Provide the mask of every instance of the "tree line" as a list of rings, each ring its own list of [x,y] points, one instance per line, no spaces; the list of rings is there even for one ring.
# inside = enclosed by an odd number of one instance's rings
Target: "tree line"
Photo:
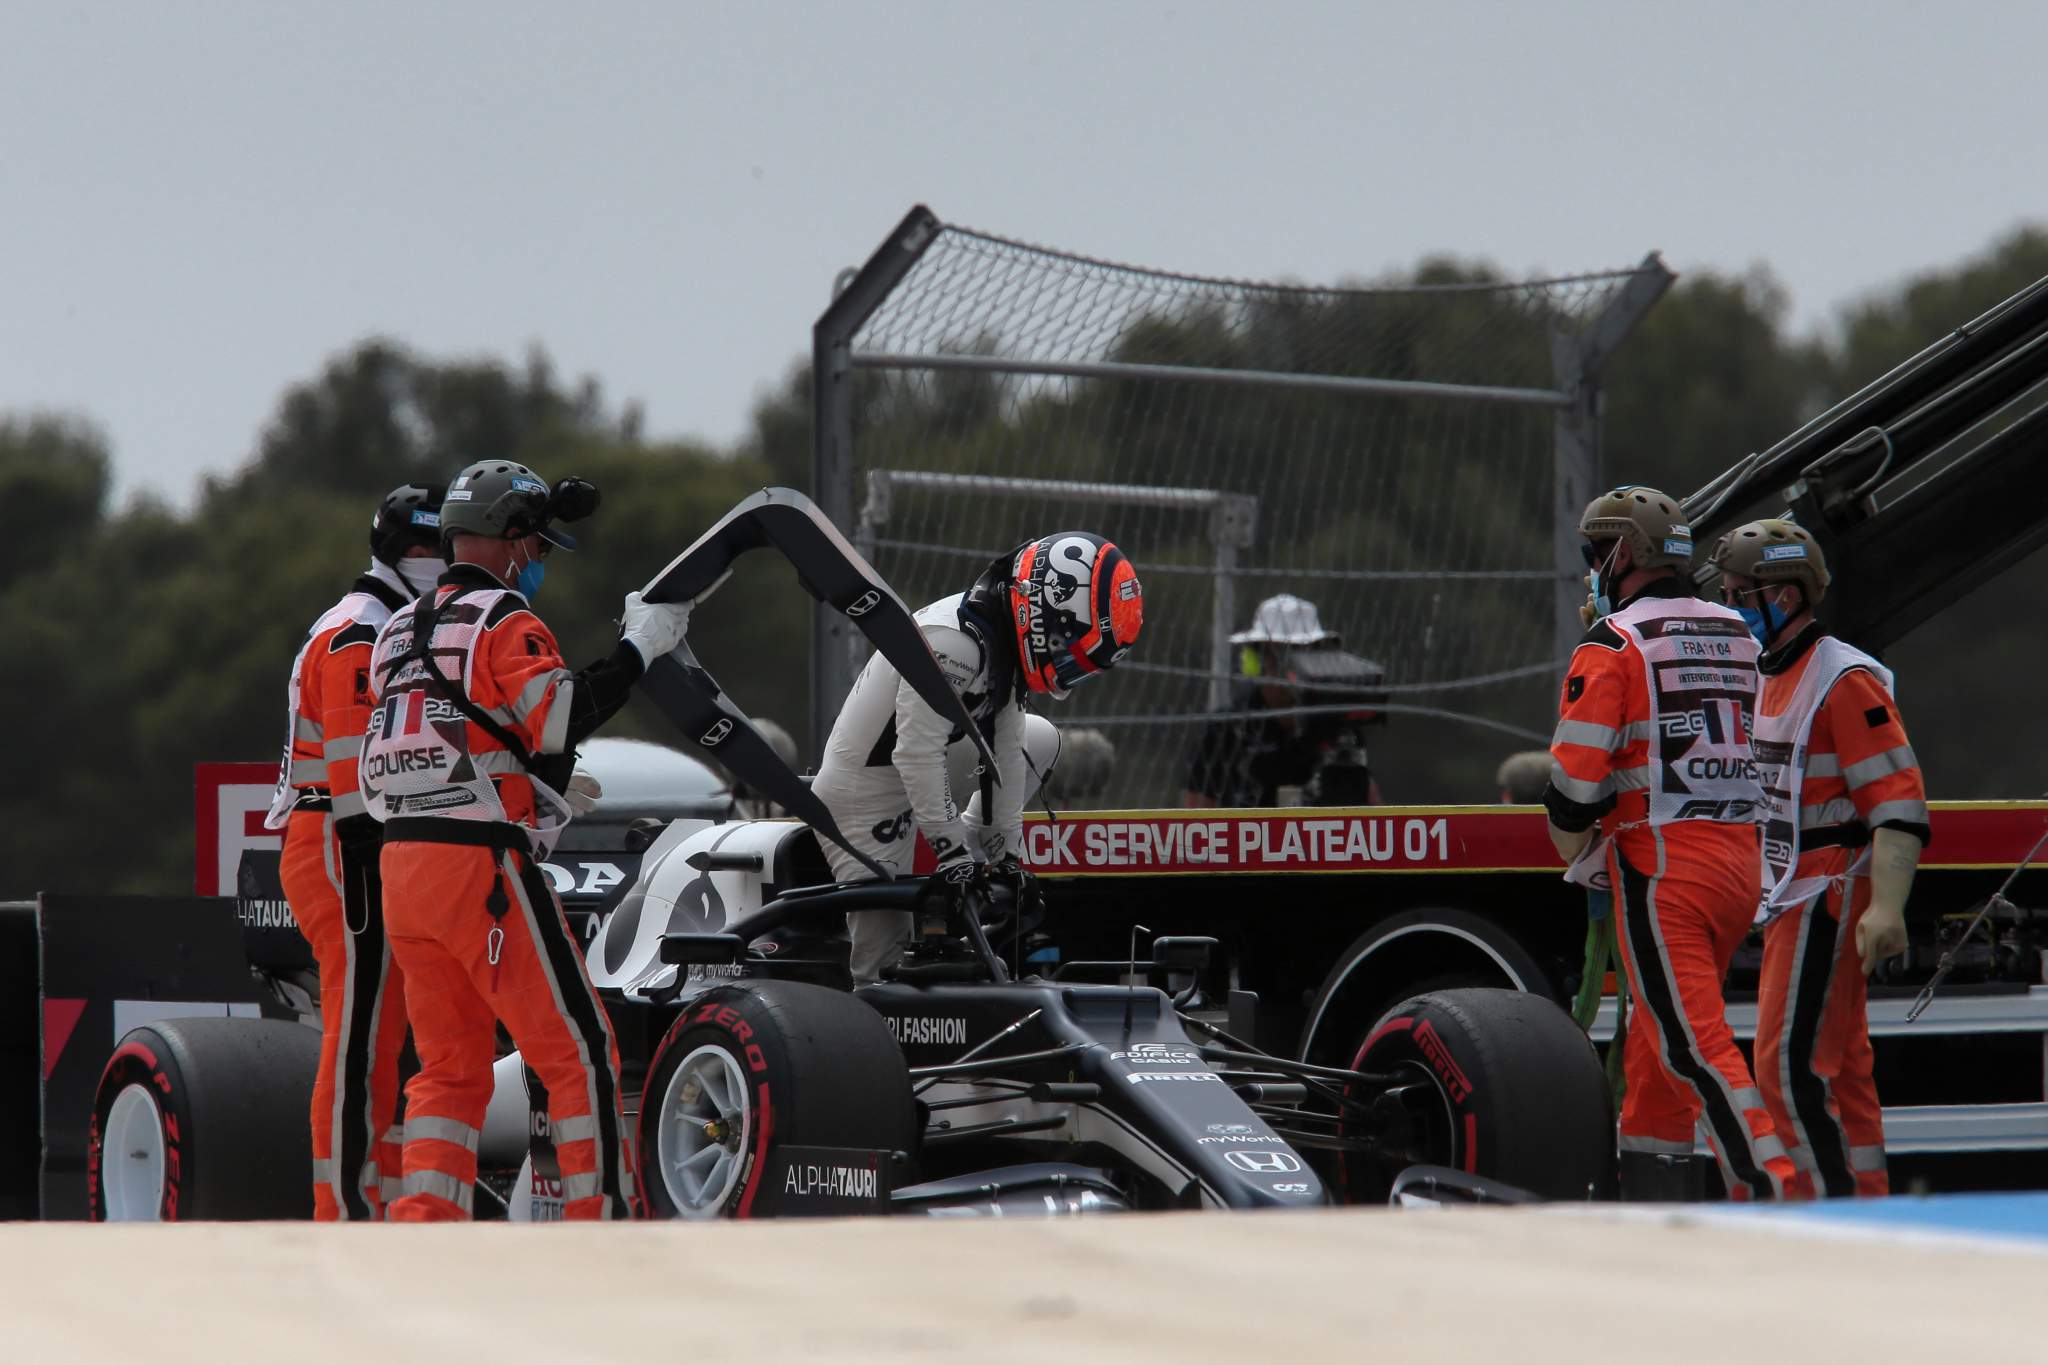
[[[748,434],[729,448],[649,438],[636,408],[610,400],[596,379],[565,380],[538,350],[521,360],[433,358],[381,339],[354,346],[282,394],[252,453],[232,472],[204,478],[189,509],[144,497],[113,505],[111,452],[87,415],[0,414],[0,492],[12,517],[0,545],[0,637],[9,644],[0,697],[15,722],[0,800],[7,852],[0,864],[0,898],[46,891],[172,891],[190,884],[193,764],[208,760],[274,758],[283,740],[285,672],[308,625],[367,563],[367,523],[381,493],[404,481],[443,482],[474,458],[517,458],[553,479],[577,473],[606,489],[607,502],[578,532],[585,548],[552,563],[541,607],[575,665],[608,649],[621,596],[653,573],[734,501],[766,483],[809,485],[809,375],[798,366],[757,402]],[[1654,483],[1679,496],[2048,270],[2048,232],[2024,228],[1958,265],[1928,271],[1848,304],[1817,337],[1790,334],[1787,296],[1766,270],[1685,277],[1608,365],[1605,473],[1611,480]],[[1890,652],[1908,722],[1937,797],[2029,796],[2048,789],[2048,773],[2032,760],[2029,681],[2048,665],[2048,640],[2024,623],[2048,576],[2035,559],[1958,603]],[[800,731],[806,705],[807,598],[781,562],[756,555],[692,623],[697,651],[743,705]],[[1374,756],[1402,800],[1484,799],[1473,777],[1497,758],[1497,740],[1417,720],[1376,737]],[[957,407],[934,426],[957,432],[1001,419],[972,409],[982,398],[968,384],[938,397]],[[660,716],[635,702],[610,731],[669,740]]]

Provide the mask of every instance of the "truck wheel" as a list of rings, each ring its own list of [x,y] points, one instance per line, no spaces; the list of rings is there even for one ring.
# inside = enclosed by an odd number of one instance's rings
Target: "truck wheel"
[[[713,989],[693,1001],[666,1034],[650,1066],[641,1106],[639,1140],[641,1180],[651,1216],[666,1218],[754,1217],[767,1212],[756,1200],[772,1154],[784,1146],[825,1146],[913,1152],[920,1127],[902,1052],[879,1014],[847,993],[793,981],[763,981]]]
[[[131,1030],[115,1049],[98,1085],[90,1131],[87,1172],[92,1219],[98,1221],[303,1219],[312,1217],[310,1103],[321,1044],[320,1032],[294,1021],[237,1018],[196,1018],[165,1021]]]
[[[1614,1157],[1613,1120],[1606,1078],[1591,1044],[1562,1009],[1542,996],[1503,989],[1467,988],[1421,995],[1396,1006],[1369,1031],[1352,1064],[1352,1069],[1400,1076],[1394,1086],[1351,1092],[1382,1110],[1388,1142],[1383,1150],[1345,1155],[1338,1174],[1338,1186],[1349,1202],[1384,1202],[1400,1170],[1412,1165],[1443,1166],[1488,1178],[1554,1200],[1582,1200],[1611,1186]]]

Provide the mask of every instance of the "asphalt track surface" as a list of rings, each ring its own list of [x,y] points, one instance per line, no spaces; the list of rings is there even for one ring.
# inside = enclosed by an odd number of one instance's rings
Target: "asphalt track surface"
[[[385,1227],[8,1225],[0,1228],[0,1282],[8,1286],[0,1361],[250,1362],[511,1365],[657,1360],[1093,1362],[1499,1362],[1509,1365],[1625,1359],[1672,1365],[1753,1360],[2027,1362],[2048,1360],[2048,1326],[2033,1309],[2048,1272],[2048,1240],[1967,1234],[1816,1236],[1785,1233],[1795,1220],[1523,1210],[1335,1210],[1302,1214],[1144,1215],[1053,1221],[857,1220],[714,1225]]]

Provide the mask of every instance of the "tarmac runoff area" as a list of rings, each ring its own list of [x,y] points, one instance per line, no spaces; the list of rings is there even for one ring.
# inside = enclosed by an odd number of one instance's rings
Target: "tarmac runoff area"
[[[2048,1240],[1944,1233],[1798,1235],[1791,1220],[1671,1213],[1469,1209],[1448,1211],[1131,1215],[1056,1221],[855,1220],[707,1225],[323,1227],[302,1224],[142,1226],[16,1224],[0,1227],[0,1277],[6,1288],[0,1362],[249,1362],[512,1365],[715,1358],[757,1361],[1189,1362],[1571,1362],[1617,1357],[1666,1365],[1747,1360],[2029,1362],[2048,1360],[2048,1327],[2035,1309],[2048,1269]]]

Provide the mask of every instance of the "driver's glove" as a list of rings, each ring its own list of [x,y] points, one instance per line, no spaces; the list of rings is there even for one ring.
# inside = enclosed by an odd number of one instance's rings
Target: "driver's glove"
[[[1030,923],[1042,915],[1044,907],[1043,894],[1035,874],[1023,866],[1014,853],[988,865],[986,875],[990,883],[1008,888],[1011,894],[1015,913],[1021,922]]]
[[[918,913],[920,939],[931,939],[946,936],[956,914],[962,922],[970,915],[978,919],[989,904],[986,867],[962,850],[961,854],[941,864],[926,880]]]

